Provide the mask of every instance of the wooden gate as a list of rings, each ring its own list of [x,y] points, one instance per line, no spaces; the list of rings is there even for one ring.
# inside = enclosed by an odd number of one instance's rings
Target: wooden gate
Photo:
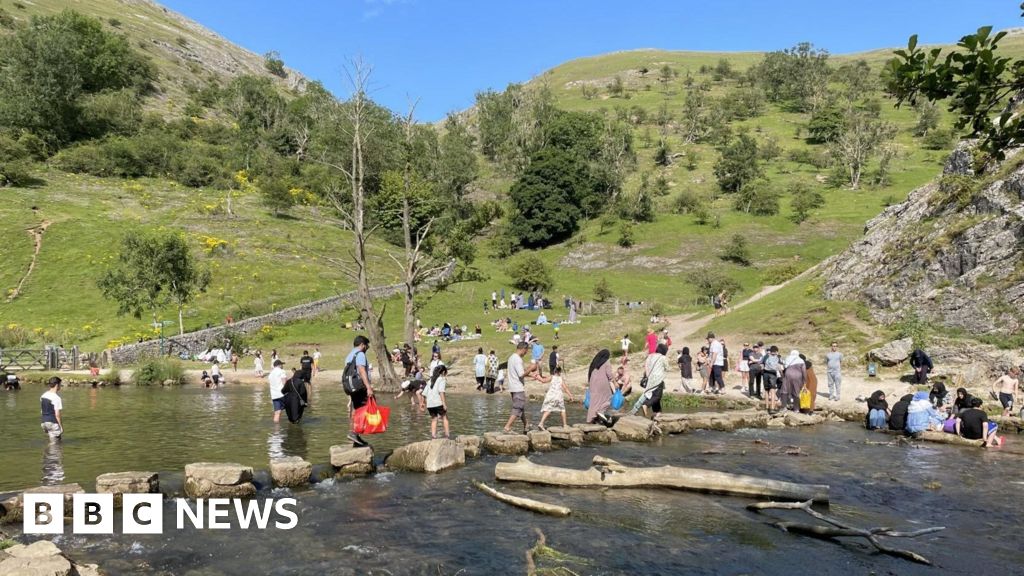
[[[63,368],[78,369],[78,349],[76,345],[69,351],[62,348],[30,349],[0,349],[0,369],[11,370],[58,370]]]

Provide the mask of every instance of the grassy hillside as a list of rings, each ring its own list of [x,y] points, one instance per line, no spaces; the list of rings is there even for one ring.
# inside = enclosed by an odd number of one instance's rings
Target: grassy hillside
[[[824,147],[804,139],[808,117],[768,103],[762,115],[732,125],[780,148],[779,156],[767,163],[767,178],[782,191],[799,181],[824,193],[826,204],[800,225],[790,221],[789,195],[783,195],[780,214],[762,218],[733,210],[733,199],[720,193],[712,170],[719,154],[711,144],[683,144],[673,119],[664,135],[673,152],[684,154],[667,167],[656,166],[653,160],[660,128],[654,120],[663,106],[677,119],[685,98],[687,73],[697,82],[709,81],[711,97],[719,98],[738,86],[735,77],[718,80],[699,70],[726,60],[740,73],[761,60],[759,53],[709,53],[644,50],[617,53],[565,63],[534,80],[548,84],[560,108],[646,116],[632,126],[638,167],[626,180],[624,195],[635,195],[643,175],[668,181],[668,194],[656,198],[656,221],[634,225],[635,245],[619,247],[619,228],[590,220],[571,240],[539,252],[556,273],[551,297],[560,304],[562,295],[591,300],[595,284],[604,277],[619,300],[659,303],[670,313],[707,311],[708,300],[686,281],[696,269],[715,267],[741,284],[735,302],[767,285],[777,283],[839,251],[861,235],[865,221],[938,174],[947,151],[926,150],[911,132],[917,113],[883,100],[881,117],[897,126],[899,150],[887,184],[854,190],[824,185],[830,170],[792,160],[801,153],[824,154]],[[186,314],[187,329],[264,312],[347,290],[347,281],[327,257],[343,257],[351,239],[312,207],[295,208],[289,218],[275,218],[252,196],[236,199],[237,218],[211,214],[206,207],[224,196],[224,190],[185,188],[161,179],[122,180],[75,176],[44,168],[35,187],[5,189],[0,221],[4,222],[5,249],[0,264],[0,295],[15,287],[33,258],[32,236],[24,231],[49,221],[35,270],[18,298],[0,304],[2,324],[30,331],[35,341],[76,343],[94,351],[113,341],[146,337],[150,319],[116,318],[114,305],[102,299],[94,283],[115,253],[120,232],[131,225],[182,229],[215,273],[211,287]],[[98,17],[129,35],[159,65],[161,78],[156,106],[175,111],[186,99],[190,82],[245,72],[265,74],[262,59],[149,2],[105,0],[35,3],[0,0],[0,7],[18,18],[70,6]],[[723,331],[755,337],[761,329],[782,338],[827,339],[836,335],[835,324],[845,322],[840,338],[861,346],[878,336],[861,321],[857,306],[824,303],[812,280],[796,284],[715,324]],[[476,266],[484,277],[424,298],[421,320],[426,325],[445,323],[483,326],[484,338],[451,346],[458,359],[479,347],[496,348],[506,340],[485,325],[496,317],[481,311],[492,290],[511,289],[506,258],[497,256],[503,238],[492,235],[479,240]],[[251,339],[251,344],[295,354],[314,343],[325,343],[329,367],[352,336],[338,327],[356,315],[345,310],[331,318],[276,327]],[[609,346],[626,331],[638,335],[645,328],[648,309],[626,315],[588,317],[583,325],[563,328],[561,347],[580,363],[599,345]],[[673,200],[685,190],[708,200],[715,224],[697,224],[693,215],[672,213]],[[493,165],[485,165],[476,183],[479,198],[502,198],[512,180]],[[742,266],[719,259],[725,241],[740,233],[749,240],[753,266]],[[395,269],[377,244],[375,283],[394,282]],[[386,329],[394,336],[401,324],[399,301],[387,302]],[[889,52],[877,51],[863,54],[876,73]],[[611,98],[606,87],[618,75],[626,88],[623,95]],[[660,82],[658,70],[666,64],[679,74]],[[1024,54],[1024,39],[1015,35],[1006,45]],[[533,321],[535,313],[514,313],[519,322]],[[550,327],[539,330],[550,346]],[[832,60],[851,61],[862,55],[846,55]],[[942,127],[950,128],[950,120],[943,112]],[[596,92],[584,95],[584,84]],[[173,318],[170,308],[160,316]]]
[[[16,21],[24,22],[34,15],[50,15],[69,9],[98,18],[109,30],[123,34],[158,66],[159,74],[155,92],[149,99],[149,107],[158,112],[180,114],[188,102],[191,89],[213,81],[220,83],[242,74],[252,74],[272,78],[283,87],[296,87],[306,82],[302,75],[287,68],[287,77],[281,78],[266,71],[263,57],[232,43],[201,25],[149,0],[0,0],[0,8]]]

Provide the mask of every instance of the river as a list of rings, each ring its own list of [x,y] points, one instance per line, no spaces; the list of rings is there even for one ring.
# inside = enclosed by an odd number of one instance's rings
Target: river
[[[364,478],[326,481],[299,492],[263,487],[257,498],[297,497],[299,524],[294,530],[175,530],[170,521],[163,535],[56,536],[57,544],[79,562],[97,562],[110,574],[421,574],[428,575],[525,574],[524,552],[536,542],[535,527],[543,531],[550,546],[565,556],[541,556],[537,565],[549,574],[936,574],[936,569],[873,553],[861,540],[845,540],[841,545],[782,532],[769,524],[777,517],[810,523],[811,518],[795,511],[759,515],[745,510],[748,499],[662,490],[601,490],[502,485],[498,489],[572,507],[573,515],[565,519],[543,517],[499,503],[475,490],[472,480],[493,481],[494,456],[485,456],[458,470],[435,475],[383,473]],[[944,445],[906,446],[866,444],[893,439],[849,423],[804,428],[747,430],[731,433],[699,432],[659,439],[649,444],[622,443],[530,455],[539,464],[585,468],[596,453],[636,466],[674,465],[700,467],[799,482],[830,484],[831,513],[858,525],[912,530],[928,526],[947,526],[945,531],[912,540],[889,540],[932,559],[942,573],[1021,573],[1024,559],[1015,529],[1024,522],[1024,459],[1007,449],[976,450]],[[242,386],[220,389],[141,387],[63,389],[67,435],[59,449],[49,449],[38,424],[38,388],[0,396],[0,436],[5,440],[0,465],[0,491],[56,482],[78,482],[91,491],[97,474],[128,469],[159,470],[164,491],[180,491],[183,465],[203,460],[240,462],[257,468],[257,482],[266,483],[268,458],[279,454],[300,455],[317,464],[326,464],[330,445],[341,443],[345,431],[344,396],[333,387],[316,391],[313,408],[301,425],[272,424],[265,390]],[[506,396],[450,395],[453,433],[481,433],[499,428],[508,412]],[[411,410],[404,398],[393,402],[392,427],[385,435],[371,437],[379,456],[395,446],[428,437],[429,419]],[[786,455],[784,446],[800,446],[802,455]],[[174,517],[173,502],[167,501],[165,516]]]

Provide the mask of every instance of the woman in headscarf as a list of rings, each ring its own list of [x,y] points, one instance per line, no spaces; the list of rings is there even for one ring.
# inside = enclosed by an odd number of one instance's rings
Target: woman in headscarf
[[[909,406],[906,427],[907,432],[911,434],[917,434],[924,431],[937,429],[941,431],[943,424],[943,418],[932,405],[929,399],[929,392],[916,392]]]
[[[815,372],[814,372],[811,361],[807,359],[805,355],[801,354],[800,357],[805,362],[806,376],[805,387],[808,389],[810,397],[810,407],[806,410],[809,414],[814,411],[818,384]]]
[[[693,358],[691,357],[689,347],[683,347],[678,358],[677,363],[680,370],[682,386],[676,390],[682,392],[684,388],[689,392],[689,387],[688,385],[693,378]]]
[[[614,376],[610,362],[610,351],[603,348],[594,358],[591,363],[588,372],[589,406],[587,414],[587,423],[593,423],[610,424],[609,419],[604,413],[611,407],[611,400],[614,390]]]
[[[783,382],[780,392],[780,398],[783,409],[791,409],[798,412],[800,408],[799,401],[799,394],[807,380],[807,376],[805,363],[800,354],[797,350],[792,350],[783,364],[784,365]]]
[[[972,397],[965,388],[961,387],[956,390],[956,397],[953,404],[953,415],[955,416],[959,415],[961,411],[965,410],[971,407],[970,401]]]
[[[935,408],[941,408],[945,402],[948,392],[943,382],[936,380],[934,383],[929,394],[929,400]]]
[[[906,394],[897,402],[893,405],[890,413],[889,424],[889,430],[903,431],[906,429],[909,407],[913,399],[913,394]]]
[[[669,348],[663,343],[656,345],[655,352],[649,355],[646,360],[644,372],[647,377],[647,382],[645,390],[636,401],[630,412],[632,416],[642,407],[646,418],[648,414],[647,406],[651,407],[655,420],[662,410],[661,401],[665,386],[665,379],[669,366],[666,356]]]
[[[871,394],[867,402],[868,411],[867,420],[867,428],[870,430],[887,428],[890,412],[884,391],[878,390]]]

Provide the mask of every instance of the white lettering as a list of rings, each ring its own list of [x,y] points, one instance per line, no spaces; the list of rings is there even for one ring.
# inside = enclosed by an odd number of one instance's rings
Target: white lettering
[[[219,521],[218,518],[228,518],[230,511],[230,499],[220,498],[216,499],[210,499],[208,502],[208,529],[228,529],[231,527],[230,522]]]
[[[123,513],[122,518],[122,531],[126,534],[163,534],[163,494],[122,494]]]
[[[239,499],[235,499],[234,504],[236,515],[240,528],[247,529],[254,518],[258,529],[266,529],[269,521],[270,514],[273,508],[274,502],[271,500],[264,500],[260,509],[260,503],[254,500],[247,500],[243,508],[243,501]]]
[[[74,534],[114,534],[114,529],[113,517],[115,513],[114,494],[91,494],[77,493],[72,495],[72,529]]]
[[[298,502],[293,498],[284,498],[276,501],[275,504],[275,509],[278,515],[286,517],[290,519],[286,524],[279,521],[274,522],[277,529],[289,530],[297,526],[298,520],[297,514],[293,510],[289,510],[287,506],[296,507]]]
[[[63,522],[64,512],[64,494],[41,494],[23,493],[23,533],[28,534],[62,534],[64,530]]]
[[[194,514],[186,499],[180,497],[177,501],[177,521],[176,526],[179,531],[185,528],[184,517],[188,516],[194,528],[199,529],[203,529],[204,523],[203,505],[204,499],[196,499],[196,509]]]

